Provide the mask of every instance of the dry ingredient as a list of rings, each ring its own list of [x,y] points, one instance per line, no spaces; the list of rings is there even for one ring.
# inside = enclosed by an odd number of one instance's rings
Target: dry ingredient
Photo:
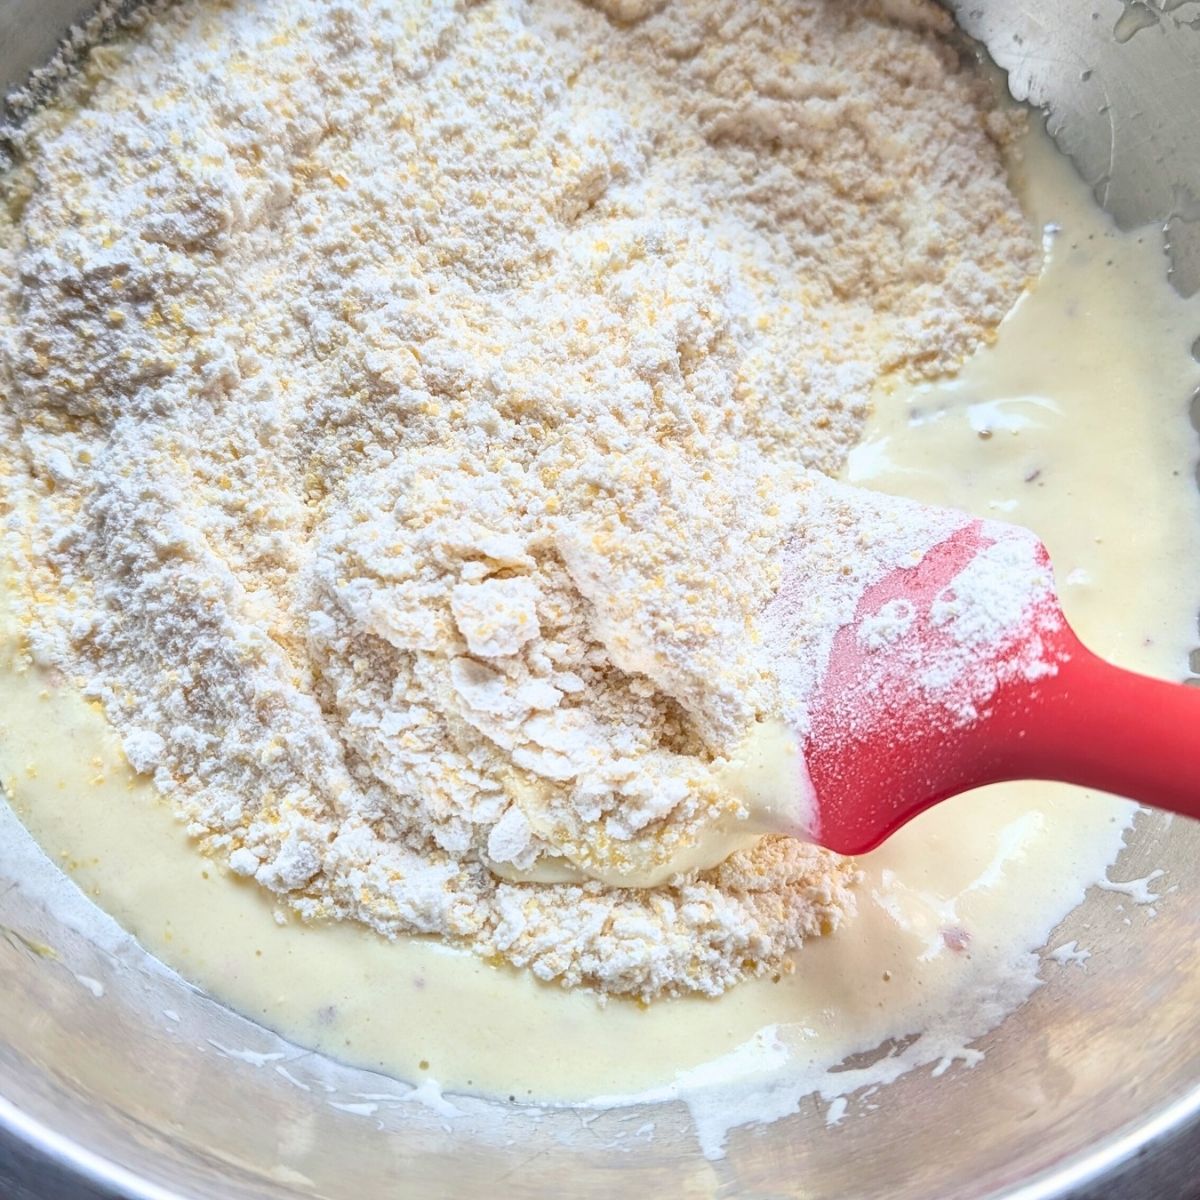
[[[3,234],[3,412],[6,545],[22,580],[30,657],[60,668],[106,708],[133,766],[171,796],[201,848],[257,880],[303,917],[356,918],[385,933],[431,932],[563,983],[646,997],[689,990],[715,994],[748,974],[778,973],[801,940],[835,926],[852,902],[852,865],[790,839],[766,838],[713,869],[646,890],[553,881],[555,864],[606,872],[665,860],[744,805],[716,777],[749,728],[785,704],[758,630],[788,546],[833,544],[855,508],[824,480],[854,442],[872,383],[885,371],[944,372],[988,335],[1023,288],[1037,254],[1004,176],[1002,150],[1015,124],[950,38],[949,19],[932,5],[727,0],[348,4],[295,0],[266,6],[189,1],[159,12],[135,37],[92,51],[60,100],[16,131]]]
[[[861,737],[870,743],[908,723],[945,731],[977,721],[1002,685],[1021,680],[1031,682],[1056,674],[1063,657],[1062,618],[1047,550],[1030,530],[990,520],[978,521],[956,510],[924,505],[824,481],[825,510],[841,513],[843,525],[784,546],[780,585],[756,621],[777,677],[782,716],[807,739],[807,748]],[[920,581],[905,574],[936,547],[940,556],[924,562],[927,572]]]

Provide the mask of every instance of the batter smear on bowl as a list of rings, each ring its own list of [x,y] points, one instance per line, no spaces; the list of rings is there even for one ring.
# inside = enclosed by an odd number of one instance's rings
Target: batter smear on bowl
[[[748,975],[778,974],[804,939],[835,930],[854,903],[854,865],[789,838],[766,836],[716,864],[683,866],[708,829],[751,816],[721,771],[755,725],[779,716],[785,703],[758,634],[785,548],[849,518],[823,477],[841,469],[881,376],[943,374],[990,337],[1039,262],[1036,246],[1006,179],[1003,151],[1018,130],[932,5],[722,0],[345,4],[314,0],[235,6],[194,1],[167,8],[131,38],[93,52],[60,101],[14,130],[2,233],[4,526],[27,653],[101,703],[133,767],[169,796],[200,850],[255,880],[303,918],[357,920],[387,935],[432,934],[553,981],[638,997],[722,991]]]

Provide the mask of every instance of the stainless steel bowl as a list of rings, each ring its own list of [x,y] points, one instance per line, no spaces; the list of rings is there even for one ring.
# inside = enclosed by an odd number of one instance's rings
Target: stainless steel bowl
[[[114,927],[81,934],[77,895],[0,811],[5,858],[0,867],[0,1191],[8,1197],[301,1198],[352,1200],[384,1195],[601,1196],[615,1194],[837,1198],[1200,1196],[1200,954],[1196,954],[1200,900],[1200,826],[1143,815],[1115,872],[1119,879],[1165,870],[1160,886],[1175,887],[1155,916],[1099,889],[1066,921],[1054,943],[1082,936],[1093,953],[1089,971],[1053,969],[1030,1001],[982,1042],[984,1062],[937,1080],[916,1072],[891,1085],[886,1104],[830,1129],[815,1104],[768,1127],[735,1130],[723,1161],[705,1161],[680,1106],[610,1111],[585,1121],[572,1110],[542,1113],[456,1097],[454,1117],[416,1106],[401,1084],[306,1053],[208,999],[157,965]],[[1191,27],[1196,0],[1161,0],[1161,7],[1117,0],[961,0],[959,18],[1009,73],[1015,95],[1051,107],[1051,127],[1122,224],[1158,221],[1168,232],[1177,287],[1191,293],[1200,280],[1200,32]],[[16,83],[48,57],[66,26],[94,7],[88,0],[0,0],[0,85]],[[629,1135],[653,1120],[652,1140]]]

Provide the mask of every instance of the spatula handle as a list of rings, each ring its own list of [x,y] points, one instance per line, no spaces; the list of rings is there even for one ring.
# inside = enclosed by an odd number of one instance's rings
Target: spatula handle
[[[1102,790],[1191,817],[1200,818],[1200,688],[1148,678],[1106,663],[1076,641],[1056,675],[1005,697],[988,719],[991,734],[1005,750],[1005,776],[1060,780]]]

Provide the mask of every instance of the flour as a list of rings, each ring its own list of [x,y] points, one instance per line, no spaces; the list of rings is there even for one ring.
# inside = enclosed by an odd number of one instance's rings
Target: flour
[[[821,735],[877,737],[882,729],[898,729],[909,719],[949,731],[977,720],[1002,685],[1014,681],[1032,682],[1056,674],[1064,649],[1056,636],[1064,626],[1047,552],[1032,532],[995,521],[976,521],[958,512],[872,494],[822,480],[817,511],[823,520],[816,537],[808,529],[783,550],[781,584],[762,614],[758,627],[776,668],[784,717],[800,734],[817,736],[812,717],[820,716]],[[902,573],[953,543],[961,548],[948,569],[919,581]]]
[[[1052,570],[1041,544],[1027,530],[990,524],[984,527],[995,540],[979,551],[929,606],[929,632],[937,642],[922,638],[925,654],[916,678],[919,687],[933,696],[961,722],[973,720],[1001,684],[1011,679],[1034,681],[1057,673],[1059,652],[1047,636],[1063,626],[1054,591]]]
[[[134,766],[170,796],[200,848],[271,890],[301,918],[358,919],[384,934],[431,933],[563,984],[626,994],[717,993],[749,974],[779,973],[802,940],[835,928],[852,904],[853,865],[793,840],[768,837],[717,866],[641,890],[610,882],[671,861],[716,822],[750,815],[719,772],[750,727],[790,704],[759,625],[789,565],[862,520],[859,503],[826,482],[856,438],[872,383],[885,371],[943,372],[988,336],[1025,284],[1036,252],[1005,179],[1000,150],[1014,126],[948,39],[949,18],[927,5],[539,1],[220,4],[192,1],[171,8],[84,64],[81,82],[16,133],[3,232],[3,427],[7,548],[24,583],[29,652],[104,705]],[[826,627],[850,595],[839,573],[803,616]],[[863,536],[887,545],[897,508],[880,499]]]
[[[904,599],[896,599],[887,602],[875,613],[863,619],[858,627],[857,636],[864,648],[870,652],[876,652],[899,641],[911,631],[916,613],[911,601]]]

